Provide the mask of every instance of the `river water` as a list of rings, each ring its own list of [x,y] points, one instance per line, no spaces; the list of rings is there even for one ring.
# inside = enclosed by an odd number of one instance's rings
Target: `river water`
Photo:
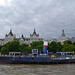
[[[18,64],[17,65],[11,64],[0,64],[0,75],[75,75],[75,64],[60,64],[46,65],[32,65]]]

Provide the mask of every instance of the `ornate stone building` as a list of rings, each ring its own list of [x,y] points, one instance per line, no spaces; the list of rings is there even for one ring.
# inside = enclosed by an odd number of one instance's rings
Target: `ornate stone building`
[[[39,38],[39,34],[36,33],[35,28],[33,34],[30,34],[30,35],[29,39],[28,37],[24,37],[23,34],[20,38],[16,38],[16,35],[12,33],[12,31],[11,29],[8,35],[6,34],[4,39],[0,39],[0,45],[3,45],[10,41],[17,40],[19,40],[20,44],[26,44],[30,46],[31,43],[35,41],[43,41],[43,38]]]
[[[46,39],[40,38],[39,39],[39,34],[37,34],[35,28],[34,31],[32,34],[31,33],[29,38],[25,36],[25,38],[23,34],[21,37],[17,38],[16,39],[16,35],[12,33],[12,31],[11,29],[9,33],[5,35],[5,38],[1,39],[0,40],[0,45],[3,45],[10,41],[17,40],[19,40],[20,44],[26,44],[30,46],[31,43],[35,41],[42,41]],[[67,39],[65,34],[64,31],[65,30],[62,30],[62,34],[60,38],[58,40],[54,38],[50,40],[45,40],[48,41],[50,43],[53,41],[57,42],[61,42],[62,45],[63,43],[63,42],[67,40],[72,40],[70,41],[75,42],[75,37],[71,38],[69,38]]]
[[[25,37],[22,35],[19,39],[20,44],[24,43],[30,46],[31,43],[35,41],[43,41],[43,38],[39,38],[39,34],[36,33],[35,28],[33,34],[30,34],[30,38]]]

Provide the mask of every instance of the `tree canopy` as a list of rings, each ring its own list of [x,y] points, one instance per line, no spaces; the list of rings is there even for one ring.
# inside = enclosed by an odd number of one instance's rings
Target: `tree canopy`
[[[20,44],[19,41],[15,40],[10,42],[9,42],[2,46],[0,46],[0,52],[3,54],[8,54],[10,52],[26,52],[31,53],[32,51],[30,50],[35,49],[37,49],[41,51],[42,53],[43,51],[43,41],[37,42],[35,42],[31,43],[31,47],[27,46],[29,45],[24,44]],[[69,52],[70,51],[75,52],[75,41],[73,44],[71,41],[67,40],[66,42],[65,40],[63,45],[59,42],[52,41],[51,43],[48,43],[48,52],[55,52],[53,53],[60,52]]]
[[[48,44],[48,51],[51,52],[55,52],[53,53],[60,52],[62,51],[62,46],[60,42],[58,42],[52,41],[52,42]]]
[[[32,49],[36,49],[41,50],[42,53],[43,51],[43,41],[39,41],[41,42],[35,42],[31,43],[31,47]]]

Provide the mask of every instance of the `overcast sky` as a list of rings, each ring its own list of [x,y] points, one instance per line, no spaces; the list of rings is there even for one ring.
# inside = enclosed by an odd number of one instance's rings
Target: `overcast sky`
[[[0,0],[0,38],[4,38],[6,33],[7,34],[8,34],[11,28],[13,32],[17,37],[21,36],[23,33],[23,35],[29,37],[33,32],[35,27],[37,33],[39,33],[40,37],[47,38],[59,38],[61,35],[63,28],[67,37],[75,37],[75,0]]]

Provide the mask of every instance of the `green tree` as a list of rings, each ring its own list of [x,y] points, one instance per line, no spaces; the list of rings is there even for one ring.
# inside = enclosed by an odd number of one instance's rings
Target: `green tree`
[[[2,46],[0,44],[0,53],[1,51]]]
[[[75,46],[72,44],[65,44],[62,49],[63,52],[69,52],[74,51],[75,53]]]
[[[37,49],[41,51],[42,53],[43,51],[43,41],[39,41],[41,42],[35,42],[31,43],[32,50],[33,49]]]
[[[27,47],[29,46],[25,44],[21,44],[20,47],[20,51],[22,52],[26,52],[31,53],[31,47]]]
[[[21,52],[26,52],[31,53],[32,52],[32,48],[30,47],[25,47],[24,49],[26,50]]]
[[[71,44],[73,43],[69,40],[67,40],[63,42],[65,43],[63,44]]]
[[[62,51],[66,52],[73,51],[75,52],[75,43],[73,43],[69,40],[68,40],[64,41],[64,42],[63,46]]]
[[[57,52],[62,52],[62,49],[63,47],[60,42],[57,42]]]
[[[11,41],[8,46],[8,50],[11,52],[19,52],[20,51],[19,46],[19,44],[20,46],[19,41],[15,40],[13,41]]]
[[[19,46],[19,42],[16,40],[9,42],[3,45],[1,49],[1,53],[4,54],[6,53],[7,54],[10,52],[19,52],[20,51]]]
[[[26,51],[25,50],[24,48],[29,46],[25,44],[21,44],[20,46],[20,50],[22,51]]]
[[[58,48],[58,46],[56,42],[54,41],[52,41],[52,42],[48,44],[48,50],[49,52],[53,52],[56,53]]]
[[[9,51],[6,47],[2,47],[1,50],[1,54],[8,54],[9,52]]]
[[[73,45],[75,45],[75,42],[73,42]]]
[[[1,47],[1,54],[8,54],[9,52],[8,45],[9,47],[10,42],[9,42],[5,44]]]

